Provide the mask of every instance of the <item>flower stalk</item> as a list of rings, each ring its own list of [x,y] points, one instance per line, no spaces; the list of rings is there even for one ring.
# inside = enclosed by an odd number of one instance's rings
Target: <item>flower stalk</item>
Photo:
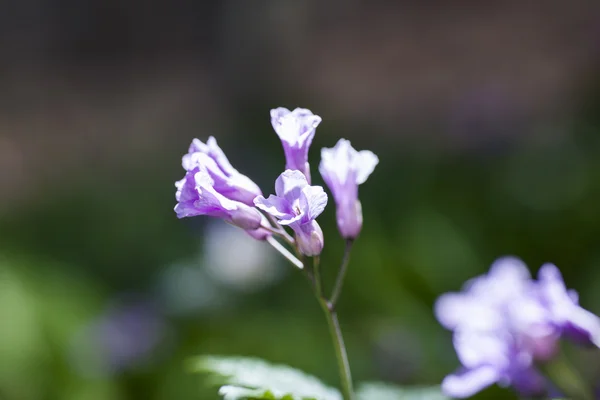
[[[343,257],[342,261],[336,280],[332,293],[330,302],[331,304],[331,308],[334,309],[340,296],[348,266],[350,259],[350,254],[352,247],[353,243],[353,239],[347,239]]]
[[[353,400],[355,399],[350,368],[346,350],[336,311],[331,307],[331,303],[325,299],[321,298],[319,302],[324,313],[329,327],[331,337],[334,345],[339,372],[343,396],[345,400]]]
[[[570,399],[593,400],[595,399],[592,389],[588,386],[578,370],[571,364],[562,350],[561,350],[557,357],[551,361],[541,365],[540,368],[543,372],[565,397]]]

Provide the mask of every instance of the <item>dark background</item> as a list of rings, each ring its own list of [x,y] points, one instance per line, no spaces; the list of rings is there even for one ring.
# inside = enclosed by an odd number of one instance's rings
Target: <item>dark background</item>
[[[316,184],[320,147],[332,147],[339,137],[349,138],[356,149],[371,149],[381,162],[361,191],[365,224],[355,248],[339,311],[356,380],[382,380],[403,384],[435,384],[458,366],[449,335],[433,318],[432,305],[439,293],[458,289],[465,280],[485,271],[495,258],[510,253],[522,257],[535,272],[544,261],[556,262],[586,308],[600,313],[600,4],[595,1],[411,1],[318,0],[128,1],[23,0],[2,3],[0,10],[0,399],[28,400],[211,399],[216,389],[204,389],[201,378],[185,372],[184,360],[197,354],[235,354],[257,356],[303,369],[333,385],[337,383],[335,362],[325,323],[305,281],[266,245],[255,243],[224,224],[204,218],[176,220],[173,182],[184,176],[179,162],[192,139],[215,135],[234,165],[270,193],[284,163],[280,142],[270,126],[270,108],[303,106],[322,116],[310,156]],[[319,220],[327,237],[323,259],[326,283],[330,285],[344,246],[336,231],[334,207],[330,206]],[[592,379],[600,379],[597,352],[577,358]],[[508,392],[493,388],[479,396],[507,398]]]

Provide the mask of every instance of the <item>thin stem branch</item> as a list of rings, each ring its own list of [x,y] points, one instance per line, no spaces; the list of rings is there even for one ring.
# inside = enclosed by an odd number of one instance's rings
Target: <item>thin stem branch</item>
[[[295,266],[300,269],[304,269],[304,264],[299,260],[286,248],[274,238],[270,236],[266,239],[269,244]]]
[[[295,242],[294,238],[287,233],[282,225],[278,222],[276,218],[269,214],[265,214],[271,224],[271,227],[266,227],[263,225],[262,227],[277,235],[281,236],[287,243],[294,247],[295,247]]]
[[[343,286],[349,263],[350,259],[350,255],[353,243],[353,239],[347,239],[343,257],[342,262],[337,275],[334,287],[332,293],[330,302],[333,309],[334,309],[339,299]]]
[[[320,272],[320,257],[318,256],[314,256],[313,259],[313,269],[314,279],[315,291],[318,299],[319,301],[324,298],[323,297],[322,282]]]
[[[345,346],[341,330],[336,312],[330,307],[330,303],[326,299],[320,298],[319,302],[327,320],[332,340],[334,345],[341,383],[343,396],[345,400],[354,400],[354,394],[351,373]]]

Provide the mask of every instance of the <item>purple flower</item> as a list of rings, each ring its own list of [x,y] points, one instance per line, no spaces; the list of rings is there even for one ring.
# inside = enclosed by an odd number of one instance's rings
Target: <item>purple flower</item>
[[[249,206],[253,206],[253,201],[255,197],[262,194],[261,190],[254,182],[244,175],[238,172],[230,163],[224,153],[218,145],[215,138],[210,136],[206,144],[195,138],[190,146],[188,154],[184,155],[181,163],[186,171],[191,171],[198,167],[207,171],[213,182],[213,186],[216,191],[225,197],[229,199],[241,202]]]
[[[257,197],[254,201],[257,207],[278,219],[281,225],[288,226],[294,230],[299,250],[307,256],[313,256],[321,253],[324,243],[322,230],[315,220],[323,211],[327,203],[327,196],[322,187],[309,185],[304,174],[295,170],[286,170],[277,178],[275,186],[276,195],[271,195],[266,199],[262,196]]]
[[[376,155],[370,151],[365,150],[358,152],[352,147],[350,141],[341,138],[334,148],[322,148],[321,153],[321,162],[319,166],[319,170],[325,182],[331,191],[336,203],[336,212],[338,228],[342,236],[347,239],[355,239],[362,229],[362,208],[358,196],[358,185],[364,183],[372,172],[379,161]]]
[[[178,203],[175,207],[175,211],[180,218],[202,215],[215,217],[223,219],[246,230],[254,230],[259,229],[263,220],[264,216],[256,209],[238,201],[231,200],[215,190],[214,185],[215,183],[207,171],[199,167],[195,167],[186,173],[184,178],[176,183],[177,190],[176,197]]]
[[[549,263],[540,268],[538,281],[531,280],[527,266],[520,260],[510,256],[496,260],[488,274],[468,281],[461,293],[450,293],[441,296],[435,304],[435,314],[443,326],[454,331],[453,340],[455,349],[463,367],[460,371],[445,378],[442,384],[443,391],[450,396],[460,398],[468,397],[494,383],[512,387],[524,396],[533,396],[546,393],[549,389],[548,384],[536,368],[536,362],[550,361],[557,352],[559,339],[576,337],[585,341],[598,343],[597,339],[600,334],[600,319],[578,306],[574,295],[566,290],[558,269]]]
[[[272,126],[282,142],[283,147],[286,159],[286,169],[301,171],[306,177],[308,183],[310,184],[310,171],[308,161],[308,151],[314,137],[316,128],[321,123],[321,117],[313,114],[309,109],[297,108],[291,111],[286,108],[281,107],[270,110]]]

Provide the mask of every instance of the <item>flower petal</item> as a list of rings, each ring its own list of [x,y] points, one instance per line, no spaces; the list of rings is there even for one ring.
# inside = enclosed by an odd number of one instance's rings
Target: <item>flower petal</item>
[[[443,381],[441,385],[443,393],[451,397],[458,398],[466,398],[475,394],[498,381],[500,377],[499,372],[490,366],[482,366],[474,369],[467,369],[451,375],[448,375]]]
[[[356,173],[356,184],[363,184],[374,170],[379,161],[378,157],[372,152],[367,150],[359,151],[356,157],[354,162]]]
[[[497,305],[502,304],[512,299],[516,296],[520,296],[529,291],[529,287],[531,283],[531,277],[528,269],[521,259],[510,256],[506,256],[498,259],[493,263],[487,275],[475,278],[465,284],[465,289],[475,296],[484,299]]]
[[[491,330],[501,328],[504,323],[502,315],[491,304],[471,295],[462,293],[446,293],[439,297],[434,306],[434,311],[437,319],[445,328],[453,330],[458,328],[484,330]]]
[[[319,166],[319,170],[329,188],[334,192],[339,191],[339,188],[345,186],[349,177],[352,176],[352,179],[356,181],[353,160],[357,153],[352,147],[349,141],[344,139],[340,139],[333,148],[321,148],[321,162]]]
[[[305,186],[302,190],[300,197],[300,208],[303,215],[302,222],[307,222],[316,219],[324,210],[327,204],[328,200],[327,194],[326,194],[321,186]]]
[[[600,346],[600,319],[592,313],[580,307],[574,299],[572,293],[566,289],[562,276],[558,268],[552,264],[544,264],[540,269],[538,273],[538,281],[540,290],[544,300],[550,309],[550,313],[555,323],[563,328],[564,334],[572,340],[581,343],[593,343],[597,346]]]
[[[468,330],[466,331],[456,331],[453,337],[454,346],[458,357],[463,365],[468,368],[474,368],[483,365],[491,365],[501,370],[510,364],[510,338],[508,334],[501,331],[487,332],[480,332]]]
[[[308,185],[306,176],[301,172],[297,170],[286,170],[277,178],[275,186],[276,195],[285,199],[291,204],[292,204],[299,199],[302,189]]]
[[[284,199],[280,197],[274,195],[270,195],[267,199],[263,196],[259,196],[254,199],[254,203],[256,207],[275,217],[279,219],[288,218],[293,215],[293,211],[290,204]]]
[[[208,150],[207,154],[214,159],[219,168],[228,176],[238,175],[239,173],[231,164],[225,154],[222,150],[218,145],[216,139],[212,136],[210,136],[207,141],[207,146]]]

